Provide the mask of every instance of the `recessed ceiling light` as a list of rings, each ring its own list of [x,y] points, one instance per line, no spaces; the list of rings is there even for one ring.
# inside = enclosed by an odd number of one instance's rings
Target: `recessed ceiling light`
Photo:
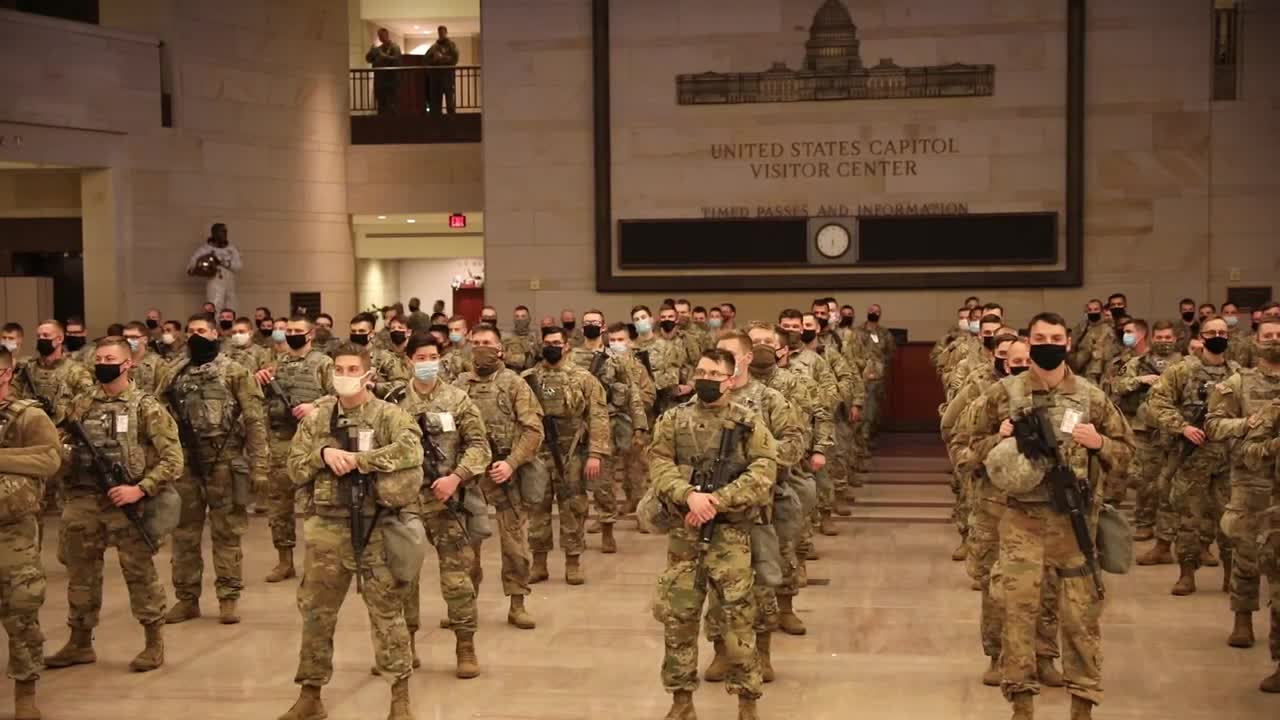
[[[408,223],[416,223],[416,219],[412,218],[410,218],[405,221]]]
[[[383,215],[378,215],[377,218],[379,220],[386,220],[387,218],[387,216]]]
[[[415,30],[419,29],[419,27],[418,25],[414,25],[413,28]]]

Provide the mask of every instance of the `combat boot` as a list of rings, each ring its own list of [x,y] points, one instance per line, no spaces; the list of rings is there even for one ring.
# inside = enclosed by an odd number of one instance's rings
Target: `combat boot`
[[[714,683],[723,682],[726,678],[730,667],[730,663],[727,656],[727,651],[725,643],[722,638],[715,638],[713,641],[714,653],[713,659],[704,673],[704,677],[705,681]]]
[[[391,703],[387,720],[414,720],[411,710],[407,677],[396,681],[392,687]]]
[[[739,696],[738,716],[738,720],[759,720],[759,716],[757,712],[756,700],[752,698],[748,698],[744,696]]]
[[[1280,664],[1277,664],[1276,672],[1264,679],[1260,685],[1260,691],[1268,693],[1280,693]]]
[[[1237,612],[1235,615],[1235,621],[1233,630],[1228,640],[1228,644],[1232,647],[1239,648],[1250,648],[1255,644],[1255,639],[1252,624],[1252,612]]]
[[[547,552],[535,552],[533,555],[533,560],[530,572],[529,583],[533,584],[545,581],[549,579],[549,574],[547,566]]]
[[[237,599],[227,598],[219,600],[219,622],[222,624],[238,624],[241,620],[237,610]]]
[[[302,685],[299,697],[292,707],[284,714],[280,716],[277,720],[323,720],[328,716],[321,700],[321,688],[317,686]]]
[[[1143,542],[1152,540],[1155,536],[1153,527],[1140,527],[1135,532],[1133,538],[1134,542]]]
[[[15,720],[41,720],[41,714],[35,703],[36,680],[15,681],[14,716]]]
[[[1038,678],[1041,684],[1048,687],[1062,687],[1066,684],[1060,671],[1054,666],[1052,658],[1046,657],[1037,657],[1037,672]]]
[[[269,583],[276,583],[288,579],[296,577],[296,570],[294,565],[292,548],[278,548],[278,554],[279,558],[277,566],[266,576],[265,581]]]
[[[811,543],[807,546],[804,558],[805,561],[816,561],[820,559],[815,545]]]
[[[601,534],[603,526],[599,520],[593,517],[587,524],[585,532],[588,534]]]
[[[162,666],[164,662],[164,648],[162,632],[163,622],[158,622],[151,625],[144,626],[146,642],[144,649],[130,662],[129,667],[132,672],[146,672],[154,670]]]
[[[53,655],[44,658],[44,665],[51,669],[68,667],[83,664],[91,664],[96,662],[96,655],[92,643],[92,631],[87,629],[72,629],[70,639],[60,650]]]
[[[566,555],[565,574],[565,580],[568,585],[583,585],[585,582],[585,577],[580,564],[580,556],[576,555]]]
[[[613,532],[613,524],[604,524],[602,527],[601,550],[602,554],[613,554],[617,553],[617,547]]]
[[[967,545],[966,541],[962,539],[960,543],[953,552],[951,556],[952,561],[959,562],[967,560]]]
[[[780,616],[780,622],[779,627],[788,634],[795,635],[805,635],[807,630],[804,624],[801,620],[795,613],[793,607],[793,596],[778,595],[778,601]]]
[[[771,633],[756,633],[756,649],[761,669],[763,682],[768,683],[772,683],[775,678],[775,673],[771,663]]]
[[[1217,567],[1221,564],[1218,559],[1207,546],[1200,552],[1199,565],[1203,567]]]
[[[1091,720],[1094,703],[1084,698],[1078,696],[1072,695],[1072,699],[1070,713],[1070,720]]]
[[[820,516],[818,527],[818,531],[825,536],[835,536],[839,534],[832,520],[830,511],[823,511]]]
[[[1175,596],[1187,596],[1195,593],[1197,589],[1195,579],[1196,564],[1194,562],[1184,561],[1180,564],[1181,573],[1180,577],[1171,590],[1171,594]]]
[[[477,677],[480,673],[480,668],[475,650],[473,634],[460,632],[456,636],[456,667],[455,676],[461,679],[469,679]]]
[[[1145,566],[1169,564],[1173,564],[1174,560],[1171,550],[1171,544],[1168,540],[1158,539],[1155,544],[1149,551],[1138,557],[1137,562],[1140,565]]]
[[[851,508],[845,504],[843,496],[837,493],[833,501],[833,512],[836,516],[843,517],[849,517],[853,514]]]
[[[998,657],[991,657],[988,668],[982,675],[982,682],[985,686],[994,687],[1001,687],[1002,674]]]
[[[1013,694],[1011,701],[1013,712],[1011,720],[1034,720],[1034,693],[1024,691]]]
[[[201,617],[201,612],[198,600],[179,600],[169,611],[164,618],[166,623],[171,624],[176,624]]]
[[[535,622],[524,606],[524,596],[520,595],[513,595],[510,599],[510,606],[507,620],[508,624],[512,625],[520,629],[533,629],[537,626]]]
[[[673,694],[673,703],[664,720],[697,720],[697,718],[692,700],[692,693],[689,691],[676,690]]]
[[[1233,563],[1233,556],[1232,552],[1228,550],[1223,550],[1221,559],[1223,571],[1222,593],[1230,593],[1230,586]]]

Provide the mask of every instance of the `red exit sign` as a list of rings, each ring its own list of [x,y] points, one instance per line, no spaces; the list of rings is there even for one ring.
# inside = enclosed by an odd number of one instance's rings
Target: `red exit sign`
[[[449,227],[454,229],[461,228],[465,228],[467,223],[466,215],[461,213],[454,213],[449,216]]]

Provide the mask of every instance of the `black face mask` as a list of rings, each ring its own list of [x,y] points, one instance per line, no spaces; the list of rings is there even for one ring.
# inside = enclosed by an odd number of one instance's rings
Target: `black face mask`
[[[68,351],[73,352],[78,351],[86,345],[87,339],[83,336],[77,336],[67,335],[64,339],[64,346]]]
[[[563,348],[558,346],[544,346],[542,350],[542,356],[545,361],[552,365],[558,364],[563,359]]]
[[[592,324],[584,325],[583,330],[583,334],[586,339],[595,340],[601,336],[602,330],[601,326]]]
[[[1017,376],[1027,371],[1030,368],[1027,366],[1013,366],[1008,369],[1011,376]]]
[[[221,330],[226,331],[230,330],[233,325],[233,321],[224,319],[219,321],[219,326]]]
[[[663,332],[670,333],[675,327],[675,321],[669,320],[662,320],[658,323]]]
[[[801,343],[807,345],[815,339],[817,334],[815,330],[807,329],[800,332],[800,337]]]
[[[709,379],[696,379],[694,383],[696,396],[704,403],[709,404],[716,403],[723,395],[721,388],[722,381]]]
[[[1047,371],[1056,370],[1065,361],[1067,354],[1067,345],[1051,344],[1030,345],[1030,352],[1031,360],[1039,367]]]
[[[405,342],[407,336],[405,331],[390,331],[389,337],[393,345],[399,345]]]
[[[187,345],[190,352],[191,360],[194,365],[202,365],[212,361],[217,357],[219,349],[219,342],[195,334],[191,334],[187,340]]]
[[[1194,311],[1185,311],[1181,313],[1181,317],[1184,322],[1190,322],[1194,319],[1196,315]]]
[[[52,339],[49,339],[42,338],[37,340],[37,346],[36,344],[37,351],[41,356],[46,357],[52,354],[55,350]]]
[[[982,339],[982,347],[994,352],[996,348],[996,335],[984,335]]]
[[[480,320],[481,323],[491,325],[496,327],[497,323],[497,317],[481,317]]]
[[[880,314],[876,313],[869,313],[867,316],[867,321],[873,323],[878,322],[880,318]]]
[[[369,341],[369,334],[359,334],[353,333],[349,335],[349,341],[355,345],[366,346]]]
[[[1090,323],[1096,323],[1100,321],[1102,317],[1102,313],[1098,312],[1090,312],[1086,314]]]
[[[815,316],[816,321],[818,324],[820,329],[825,330],[829,323],[829,317],[819,317]]]
[[[842,316],[839,322],[840,327],[845,328],[853,327],[854,322],[854,318],[850,316]]]
[[[1221,355],[1226,352],[1229,344],[1229,339],[1225,337],[1215,337],[1204,339],[1204,346],[1206,351],[1216,355]]]
[[[997,357],[994,362],[994,366],[996,371],[997,376],[1002,377],[1008,376],[1009,372],[1006,359]]]
[[[108,384],[119,378],[122,373],[122,364],[107,364],[99,363],[94,365],[94,374],[98,382],[104,385]]]
[[[159,326],[159,322],[157,320],[148,318],[145,323],[149,329],[155,329]]]
[[[294,350],[298,350],[304,347],[307,343],[307,336],[304,334],[297,334],[293,335],[286,335],[285,341],[289,347]]]
[[[573,331],[576,326],[576,321],[569,321],[564,323],[563,321],[562,326],[565,331]]]
[[[267,328],[259,328],[258,332],[263,338],[270,337],[273,333],[274,329],[272,326]]]

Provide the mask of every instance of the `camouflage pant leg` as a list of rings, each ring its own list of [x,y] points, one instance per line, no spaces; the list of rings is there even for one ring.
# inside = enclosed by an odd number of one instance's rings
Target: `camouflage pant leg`
[[[628,453],[627,466],[624,489],[628,502],[638,502],[644,495],[648,486],[648,467],[647,452],[648,444],[647,439],[632,443],[631,451]]]
[[[975,503],[971,515],[970,531],[968,537],[968,552],[966,565],[969,575],[980,584],[982,596],[980,622],[980,636],[984,654],[991,658],[999,658],[1003,631],[1003,613],[992,592],[992,584],[1000,581],[993,574],[993,569],[999,556],[999,539],[998,526],[1005,507],[994,500],[982,500]]]
[[[107,532],[108,543],[116,548],[117,556],[129,594],[131,611],[135,619],[144,626],[162,623],[166,608],[166,593],[160,581],[152,550],[147,546],[140,533],[119,511],[111,508],[103,519]]]
[[[1260,570],[1267,577],[1269,592],[1270,620],[1269,648],[1272,661],[1280,663],[1280,493],[1272,497],[1272,506],[1266,511],[1260,536]]]
[[[1157,480],[1158,494],[1156,512],[1155,535],[1157,539],[1173,543],[1176,538],[1176,532],[1178,524],[1178,517],[1172,506],[1172,486],[1173,476],[1177,468],[1177,462],[1169,462],[1161,471]]]
[[[855,426],[848,422],[847,414],[841,413],[835,424],[836,445],[828,459],[831,474],[835,489],[837,493],[844,493],[849,486],[856,481],[857,470],[859,459],[858,444]]]
[[[777,599],[778,595],[777,590],[756,582],[752,590],[757,610],[753,627],[755,634],[771,633],[777,630],[780,624],[780,610]],[[703,620],[707,639],[713,642],[722,638],[725,630],[725,617],[717,595],[713,593],[707,597],[707,605]]]
[[[201,595],[204,564],[201,548],[206,517],[209,524],[216,594],[219,599],[237,599],[243,586],[241,539],[247,530],[248,521],[246,509],[235,505],[232,499],[232,475],[229,463],[224,462],[208,467],[209,481],[202,494],[197,480],[188,470],[176,485],[182,499],[182,513],[178,528],[173,533],[172,571],[175,594],[180,600],[197,601]]]
[[[1233,551],[1232,573],[1230,583],[1231,607],[1235,613],[1254,612],[1260,610],[1260,549],[1258,541],[1261,513],[1268,507],[1270,496],[1269,489],[1245,486],[1233,479],[1229,503],[1221,521],[1222,530],[1230,537]]]
[[[996,599],[1005,608],[1005,626],[1001,654],[1002,688],[1007,699],[1017,692],[1040,692],[1036,663],[1041,620],[1046,608],[1045,580],[1047,574],[1077,569],[1084,565],[1084,559],[1075,543],[1068,519],[1051,511],[1046,505],[1011,504],[1000,522],[1000,555],[996,572],[1000,583],[994,587]],[[1095,703],[1102,702],[1100,620],[1103,604],[1095,598],[1091,577],[1065,577],[1061,579],[1061,595],[1057,603],[1049,603],[1059,609],[1063,640],[1063,670],[1069,692]]]
[[[797,544],[794,539],[780,538],[780,549],[782,557],[783,584],[775,590],[775,597],[780,596],[794,597],[799,593],[801,586],[800,581],[800,562],[797,556]]]
[[[598,520],[601,524],[608,525],[615,524],[617,519],[617,500],[614,488],[614,468],[615,461],[613,457],[605,457],[601,463],[601,471],[596,480],[590,483],[590,488],[596,511]]]
[[[698,684],[697,667],[699,618],[708,589],[718,596],[724,620],[724,642],[730,667],[725,688],[729,693],[758,699],[762,682],[760,665],[755,650],[755,619],[756,611],[749,535],[744,530],[728,525],[717,525],[711,548],[706,553],[705,587],[700,587],[696,581],[699,559],[697,531],[679,527],[669,533],[668,566],[659,579],[657,613],[664,625],[665,653],[661,673],[663,685],[668,692],[696,690]]]
[[[273,545],[277,548],[291,548],[296,545],[295,490],[287,469],[287,458],[291,442],[291,435],[283,434],[273,430],[270,435],[270,472],[268,477],[267,496],[266,501]]]
[[[573,556],[580,555],[585,548],[585,530],[584,525],[588,502],[584,479],[585,456],[580,454],[566,459],[566,477],[562,478],[558,472],[551,472],[551,483],[541,504],[530,511],[530,545],[533,552],[549,552],[552,547],[551,506],[554,499],[559,511],[560,544],[566,555]],[[553,460],[548,456],[545,461],[548,468],[554,468]]]
[[[45,601],[46,579],[39,553],[37,512],[18,521],[0,527],[0,618],[8,637],[9,652],[8,677],[20,682],[37,679],[43,666],[44,637],[39,624],[39,611]]]
[[[971,474],[962,474],[957,483],[958,489],[952,513],[952,522],[962,540],[966,539],[970,532],[970,520],[975,511],[973,495],[973,486],[974,478]]]
[[[457,517],[449,511],[426,512],[422,517],[428,539],[435,548],[438,559],[440,592],[446,604],[448,617],[452,630],[456,633],[474,633],[476,629],[476,590],[472,580],[471,572],[475,562],[475,552]],[[416,630],[417,622],[412,622],[409,629]]]
[[[102,600],[104,557],[108,542],[107,531],[96,496],[78,496],[67,499],[63,506],[59,542],[59,554],[67,568],[68,625],[73,629],[90,630],[98,626]]]
[[[331,680],[333,669],[333,642],[338,614],[348,591],[356,566],[347,520],[314,516],[305,519],[303,531],[306,547],[303,575],[297,594],[298,607],[304,621],[298,669],[294,682],[304,685],[323,686]],[[384,680],[391,682],[408,677],[412,673],[409,637],[403,613],[404,593],[408,591],[409,583],[397,581],[386,566],[382,530],[375,528],[364,553],[362,565],[363,591],[362,597],[367,607],[377,670]]]
[[[1170,501],[1178,520],[1176,547],[1178,563],[1189,563],[1198,569],[1201,553],[1214,538],[1215,520],[1222,512],[1221,498],[1216,494],[1224,482],[1229,480],[1227,468],[1228,459],[1224,453],[1195,451],[1183,462],[1172,478]]]
[[[818,503],[814,517],[815,519],[824,514],[829,514],[833,511],[834,499],[834,483],[830,473],[830,465],[826,465],[814,474],[818,489]],[[836,452],[833,448],[832,452]]]
[[[486,491],[487,500],[497,509],[497,521],[502,563],[501,576],[504,595],[509,596],[526,596],[530,594],[529,582],[531,559],[528,523],[528,515],[518,502],[513,503],[502,490],[495,489],[493,493]]]
[[[1132,483],[1136,491],[1135,523],[1138,528],[1154,528],[1156,524],[1156,515],[1160,497],[1159,478],[1166,463],[1166,455],[1162,446],[1154,442],[1148,433],[1135,433],[1135,453],[1130,464],[1130,474],[1133,478]]]

